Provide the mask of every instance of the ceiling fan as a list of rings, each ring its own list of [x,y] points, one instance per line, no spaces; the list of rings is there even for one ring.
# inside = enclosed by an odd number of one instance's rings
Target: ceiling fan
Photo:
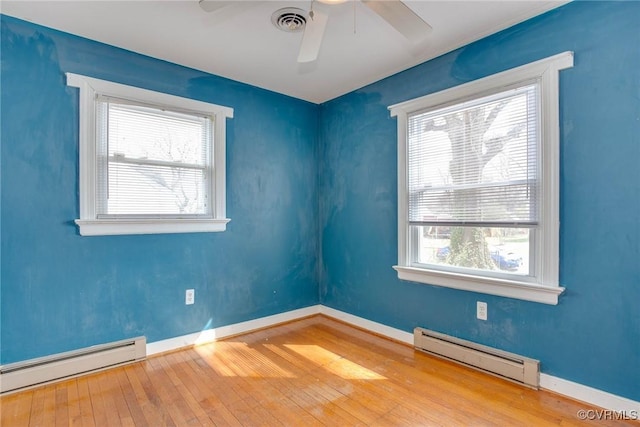
[[[413,44],[423,41],[432,27],[412,10],[401,0],[359,0],[383,19]],[[313,8],[315,0],[311,0],[311,10],[302,18],[304,22],[298,24],[304,31],[297,61],[301,63],[315,61],[318,56],[328,19],[328,14]],[[199,0],[200,7],[207,12],[213,12],[234,3],[234,0]],[[333,5],[356,0],[317,0],[324,4]]]

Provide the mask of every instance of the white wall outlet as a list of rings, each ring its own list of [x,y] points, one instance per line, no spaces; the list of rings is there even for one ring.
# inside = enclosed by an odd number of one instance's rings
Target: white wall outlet
[[[488,313],[487,303],[478,301],[477,304],[477,319],[483,320],[487,320],[487,311]]]
[[[188,289],[186,290],[185,299],[185,304],[188,305],[194,304],[195,300],[195,290],[193,289]]]

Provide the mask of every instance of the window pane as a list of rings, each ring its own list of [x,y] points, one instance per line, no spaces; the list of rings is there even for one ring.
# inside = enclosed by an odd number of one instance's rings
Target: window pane
[[[109,103],[109,156],[120,155],[130,158],[177,162],[203,165],[207,164],[206,147],[206,124],[208,120],[202,117],[160,110],[147,107]]]
[[[537,220],[537,155],[538,133],[537,110],[537,83],[434,111],[417,113],[409,117],[408,146],[409,221],[416,222],[423,221],[519,223],[535,224]]]
[[[102,217],[113,215],[169,215],[176,216],[209,214],[209,192],[207,184],[210,176],[211,122],[209,118],[125,103],[119,103],[107,99],[99,103],[98,116],[103,124],[99,127],[98,160],[98,187],[97,214]]]
[[[428,264],[446,268],[451,267],[459,267],[498,273],[508,273],[522,275],[530,275],[532,266],[530,264],[531,230],[524,228],[500,228],[412,226],[410,232],[412,246],[415,250],[414,264]]]
[[[145,165],[136,165],[112,163],[109,167],[108,187],[109,186],[108,215],[191,215],[204,213],[205,192],[203,170]]]

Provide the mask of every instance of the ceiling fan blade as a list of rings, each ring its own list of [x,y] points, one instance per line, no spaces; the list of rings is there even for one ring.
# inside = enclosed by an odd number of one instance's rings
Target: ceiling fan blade
[[[315,61],[317,59],[322,42],[323,37],[328,20],[328,15],[314,9],[313,14],[313,18],[309,17],[306,22],[301,45],[298,57],[297,62],[302,63]]]
[[[430,25],[414,12],[400,0],[362,0],[362,2],[386,21],[412,43],[417,43],[424,40],[431,29]]]
[[[233,1],[227,0],[199,0],[199,4],[202,9],[206,12],[213,12],[222,8],[228,6],[233,3]]]

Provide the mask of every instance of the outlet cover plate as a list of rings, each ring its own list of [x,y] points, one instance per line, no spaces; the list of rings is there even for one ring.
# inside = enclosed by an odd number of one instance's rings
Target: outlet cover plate
[[[185,304],[188,305],[194,304],[195,300],[195,290],[193,289],[187,289],[185,295]]]
[[[483,320],[487,321],[487,313],[488,309],[487,307],[487,303],[485,302],[478,301],[477,304],[477,319]]]

